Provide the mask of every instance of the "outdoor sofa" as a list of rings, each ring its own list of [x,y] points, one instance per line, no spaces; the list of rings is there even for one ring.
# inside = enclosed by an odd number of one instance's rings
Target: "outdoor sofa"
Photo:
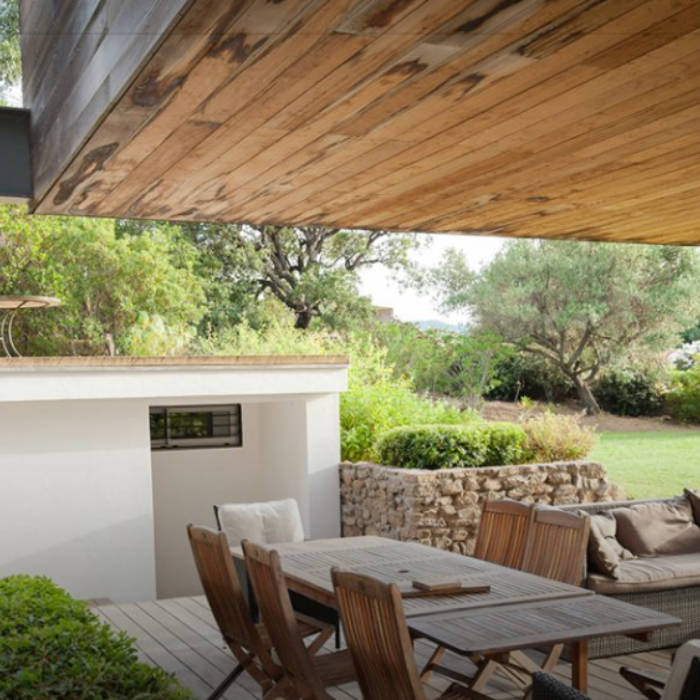
[[[565,510],[578,511],[592,516],[587,558],[582,563],[584,585],[599,593],[678,617],[684,622],[680,625],[655,632],[647,642],[624,637],[611,637],[590,641],[589,658],[603,657],[677,646],[690,639],[700,637],[700,495],[686,490],[686,494],[677,498],[559,506]]]

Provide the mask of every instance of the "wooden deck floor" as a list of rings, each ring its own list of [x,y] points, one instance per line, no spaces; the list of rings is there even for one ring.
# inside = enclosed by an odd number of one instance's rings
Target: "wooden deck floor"
[[[204,597],[187,597],[141,603],[96,605],[92,608],[104,621],[136,638],[141,660],[175,674],[182,684],[193,690],[198,697],[205,698],[234,666],[234,661],[223,642]],[[669,670],[670,652],[661,651],[600,660],[591,663],[589,670],[589,695],[594,700],[630,700],[642,697],[630,689],[619,676],[618,669],[621,664],[643,668],[660,673]],[[232,700],[249,700],[260,697],[259,688],[253,680],[244,674],[223,697]],[[494,680],[486,692],[498,700],[505,700],[519,696],[507,682]],[[333,697],[346,700],[362,698],[356,684],[335,687],[330,691]],[[428,697],[435,698],[447,683],[433,676],[428,691]],[[427,642],[417,642],[416,653],[419,663],[425,660],[433,648]],[[556,673],[564,680],[570,680],[570,670],[567,664],[560,664]],[[454,657],[454,666],[465,668],[465,661]]]

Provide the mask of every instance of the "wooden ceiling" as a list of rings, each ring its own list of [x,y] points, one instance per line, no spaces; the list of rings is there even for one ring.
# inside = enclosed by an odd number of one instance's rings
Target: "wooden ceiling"
[[[25,97],[34,117],[35,211],[45,213],[265,223],[324,224],[335,226],[685,244],[700,244],[700,2],[696,0],[225,0],[83,0],[57,4],[52,16],[43,0],[22,1]]]

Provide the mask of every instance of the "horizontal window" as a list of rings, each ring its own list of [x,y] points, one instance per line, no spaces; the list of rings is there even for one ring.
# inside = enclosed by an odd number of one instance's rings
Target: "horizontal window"
[[[229,405],[150,407],[150,433],[152,449],[199,447],[220,447],[224,446],[241,447],[242,441],[241,404],[231,404]]]

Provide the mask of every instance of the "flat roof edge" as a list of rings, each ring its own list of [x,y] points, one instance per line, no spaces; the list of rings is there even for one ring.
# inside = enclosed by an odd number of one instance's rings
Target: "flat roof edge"
[[[15,370],[88,369],[104,369],[177,368],[194,370],[211,368],[216,369],[252,369],[277,368],[346,367],[349,363],[348,357],[341,355],[270,355],[254,356],[173,356],[151,357],[119,356],[67,356],[0,358],[0,372]]]

